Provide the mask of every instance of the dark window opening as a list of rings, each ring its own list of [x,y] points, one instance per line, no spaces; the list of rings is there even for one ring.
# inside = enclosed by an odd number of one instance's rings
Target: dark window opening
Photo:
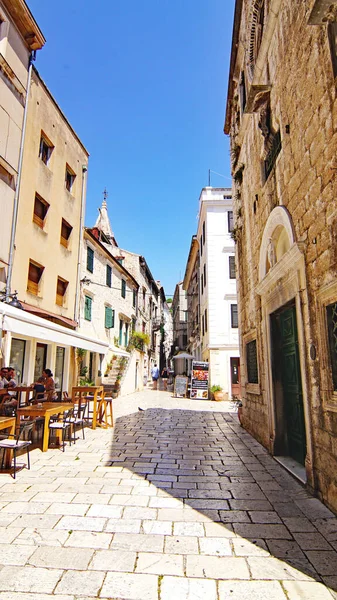
[[[67,281],[60,277],[58,277],[57,281],[56,300],[56,304],[62,307],[64,303],[64,299],[68,285],[68,281]]]
[[[326,307],[327,319],[328,335],[329,345],[330,361],[332,373],[333,389],[337,392],[337,302]]]
[[[236,278],[235,263],[235,256],[229,256],[229,277],[230,279],[234,279]]]
[[[231,327],[234,328],[238,328],[238,311],[237,304],[231,304]]]
[[[252,341],[246,344],[246,351],[247,371],[248,383],[258,384],[258,374],[257,351],[257,345],[256,340],[252,340]]]
[[[39,157],[45,165],[48,165],[49,160],[53,151],[54,147],[48,139],[43,135],[42,134],[40,140]]]
[[[70,165],[66,165],[65,180],[65,186],[68,191],[71,192],[75,179],[76,175],[74,171],[68,166]]]
[[[50,205],[40,196],[36,193],[35,198],[34,205],[33,222],[43,229],[44,225],[45,218],[47,214]]]
[[[29,261],[29,267],[27,287],[27,291],[35,295],[38,295],[38,287],[45,267],[41,265],[32,261]]]
[[[113,286],[112,285],[112,269],[110,265],[106,265],[106,285],[109,287]]]
[[[94,267],[94,253],[93,249],[88,246],[87,249],[87,270],[92,273],[93,273]]]
[[[327,29],[328,33],[328,37],[330,49],[332,63],[334,78],[336,78],[337,76],[337,21],[330,23],[329,24]]]
[[[229,233],[233,232],[234,228],[234,224],[233,211],[228,211],[227,215],[228,219],[228,231]]]
[[[69,243],[69,239],[73,228],[72,227],[68,222],[63,219],[62,218],[61,231],[61,235],[60,242],[63,246],[67,248]]]
[[[265,180],[268,178],[276,162],[276,160],[281,150],[282,146],[280,130],[273,135],[270,147],[268,153],[264,162]]]

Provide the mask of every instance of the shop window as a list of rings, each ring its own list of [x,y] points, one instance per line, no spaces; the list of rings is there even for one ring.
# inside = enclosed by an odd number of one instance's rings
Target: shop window
[[[258,384],[258,374],[257,351],[257,344],[256,340],[252,340],[246,344],[246,351],[247,373],[248,383]]]
[[[36,192],[35,197],[34,205],[33,222],[36,224],[42,229],[44,228],[45,223],[45,219],[50,205],[38,194]]]
[[[42,131],[41,134],[39,152],[39,157],[45,165],[48,165],[54,147],[53,145],[48,138]]]
[[[91,321],[92,317],[92,298],[89,296],[85,296],[84,315],[85,320],[90,321]]]
[[[238,309],[237,304],[231,304],[231,327],[234,328],[238,328]]]
[[[105,306],[105,328],[110,329],[114,328],[114,316],[115,312],[111,307]]]
[[[60,243],[66,248],[68,248],[70,236],[73,228],[72,227],[69,223],[62,218],[61,228],[61,232]]]
[[[234,279],[236,278],[235,265],[235,256],[229,256],[229,277],[230,279]]]
[[[45,267],[35,262],[30,260],[29,263],[27,290],[30,293],[37,296],[39,291],[39,286],[44,269]]]
[[[72,193],[73,189],[73,187],[76,176],[75,172],[74,172],[68,164],[66,164],[65,179],[65,186],[68,191],[68,192]]]
[[[57,281],[56,300],[56,304],[63,307],[64,303],[65,295],[67,290],[68,284],[69,282],[60,277],[58,277]]]
[[[92,273],[93,273],[94,267],[94,253],[93,249],[88,246],[87,249],[87,270]]]
[[[112,284],[112,269],[110,265],[106,265],[106,285],[111,288]]]

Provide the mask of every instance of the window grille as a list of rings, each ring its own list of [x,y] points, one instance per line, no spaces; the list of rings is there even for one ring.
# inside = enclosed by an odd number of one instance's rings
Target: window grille
[[[277,157],[280,152],[282,147],[280,130],[276,133],[275,133],[272,139],[271,145],[264,163],[265,173],[265,181],[268,178],[275,164]]]
[[[330,360],[332,373],[333,387],[334,391],[337,391],[337,302],[334,303],[326,307],[327,317],[328,334],[329,344]]]

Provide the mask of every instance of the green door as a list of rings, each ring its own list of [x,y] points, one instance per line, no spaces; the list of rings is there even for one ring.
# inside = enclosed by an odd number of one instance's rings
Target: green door
[[[298,462],[304,465],[306,450],[305,430],[300,366],[296,320],[296,311],[294,306],[285,310],[280,313],[281,350],[282,362],[282,383],[284,402],[286,426],[287,445],[289,455]]]

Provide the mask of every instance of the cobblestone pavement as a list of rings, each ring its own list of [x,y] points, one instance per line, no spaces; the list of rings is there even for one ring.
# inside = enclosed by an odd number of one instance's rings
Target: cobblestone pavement
[[[79,440],[63,453],[55,448],[43,454],[38,448],[32,452],[32,469],[20,471],[15,482],[5,473],[0,474],[0,600],[47,600],[54,596],[57,600],[122,599],[153,600],[324,600],[336,598],[337,580],[337,518],[324,506],[313,498],[238,425],[236,414],[229,412],[227,404],[171,398],[170,392],[149,391],[116,400],[116,424],[114,430],[87,430],[85,441]]]

